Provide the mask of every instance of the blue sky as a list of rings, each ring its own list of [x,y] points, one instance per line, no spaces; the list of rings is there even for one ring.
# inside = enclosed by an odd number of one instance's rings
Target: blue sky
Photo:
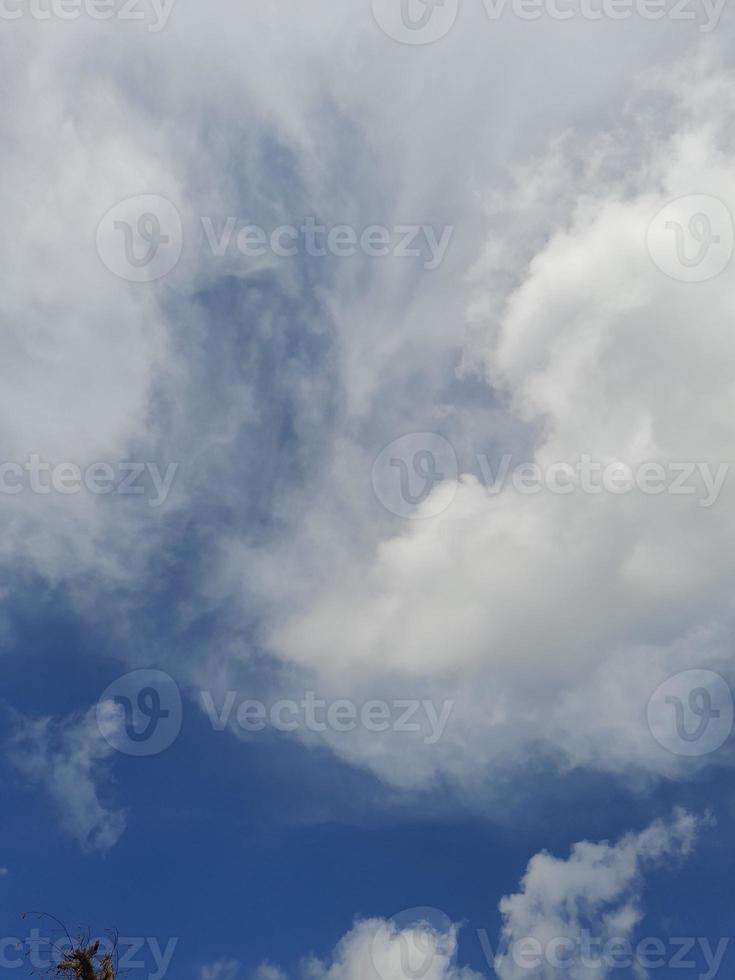
[[[3,383],[0,387],[0,503],[3,508],[0,721],[0,977],[21,975],[16,952],[61,919],[73,933],[117,931],[138,980],[599,980],[627,976],[725,978],[732,972],[733,698],[733,377],[732,284],[735,246],[733,13],[717,0],[444,0],[279,1],[247,12],[237,0],[113,3],[102,18],[97,0],[0,4],[0,79],[9,109],[1,143]],[[582,945],[591,937],[605,952],[590,960]]]

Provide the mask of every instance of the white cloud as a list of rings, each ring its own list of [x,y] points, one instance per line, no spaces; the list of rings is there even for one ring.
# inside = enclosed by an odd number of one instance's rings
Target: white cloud
[[[51,463],[90,464],[152,458],[157,442],[148,425],[157,375],[171,359],[165,319],[151,291],[133,290],[105,270],[94,248],[95,228],[105,210],[119,199],[139,192],[143,180],[174,196],[180,191],[164,146],[151,137],[120,92],[103,83],[92,92],[78,38],[64,29],[41,38],[37,23],[20,22],[14,40],[3,38],[3,81],[14,104],[2,153],[7,179],[0,190],[1,206],[8,219],[0,236],[0,260],[9,280],[0,300],[6,382],[0,395],[0,454],[2,462],[25,464],[32,453]],[[94,568],[110,582],[129,576],[140,544],[146,539],[139,526],[152,523],[135,497],[132,506],[117,506],[108,498],[89,494],[40,496],[26,493],[2,496],[6,525],[0,557],[11,562],[21,555],[50,580],[68,579]]]
[[[84,717],[72,716],[60,721],[49,718],[33,719],[20,718],[9,748],[11,761],[31,784],[43,790],[52,802],[64,831],[75,839],[84,851],[105,853],[115,845],[124,832],[126,823],[125,814],[104,804],[100,799],[100,791],[108,781],[106,762],[115,752],[99,729],[97,709],[91,709]],[[108,721],[110,726],[122,725],[122,715],[110,704]]]

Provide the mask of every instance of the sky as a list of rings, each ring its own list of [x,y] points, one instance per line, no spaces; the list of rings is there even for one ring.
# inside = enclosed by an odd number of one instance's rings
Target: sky
[[[281,0],[258,5],[222,0],[0,0],[2,345],[0,399],[0,978],[52,975],[68,938],[114,944],[121,977],[143,980],[504,980],[728,979],[735,964],[730,888],[735,868],[733,577],[735,570],[735,332],[732,328],[735,236],[735,14],[723,0]]]

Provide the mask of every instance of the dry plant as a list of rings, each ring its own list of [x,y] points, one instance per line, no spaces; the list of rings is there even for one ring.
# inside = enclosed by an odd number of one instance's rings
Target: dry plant
[[[56,961],[55,966],[44,972],[47,979],[56,978],[60,980],[118,980],[118,972],[116,963],[117,937],[112,935],[112,951],[108,949],[100,956],[100,940],[91,941],[88,933],[82,933],[73,938],[65,926],[56,918],[47,914],[32,913],[51,920],[56,923],[63,935],[62,939],[49,942]]]
[[[73,948],[66,954],[66,958],[56,965],[56,973],[67,980],[115,980],[116,973],[114,968],[112,954],[108,952],[98,958],[99,940],[86,948],[82,944]]]

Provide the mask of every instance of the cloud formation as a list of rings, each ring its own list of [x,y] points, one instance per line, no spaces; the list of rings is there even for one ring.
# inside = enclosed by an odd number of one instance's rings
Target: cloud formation
[[[62,830],[75,839],[83,851],[105,853],[115,845],[125,830],[126,820],[124,811],[112,808],[99,798],[109,779],[106,762],[114,753],[100,726],[104,727],[108,735],[123,723],[122,714],[111,704],[90,710],[84,717],[72,716],[62,720],[19,718],[9,746],[10,760],[31,785],[41,789],[49,798],[57,812]]]
[[[543,851],[532,858],[517,894],[503,898],[499,906],[503,917],[502,952],[496,959],[496,969],[499,980],[518,980],[529,975],[530,957],[537,957],[546,980],[567,977],[571,980],[602,980],[614,971],[616,964],[599,953],[613,940],[619,953],[621,945],[629,943],[643,916],[641,897],[645,872],[669,860],[681,861],[690,854],[702,821],[680,810],[670,822],[658,821],[638,834],[628,834],[615,844],[582,842],[573,845],[569,858],[563,861]],[[585,935],[597,948],[597,958],[585,956],[581,945]]]
[[[683,777],[693,765],[655,742],[645,724],[646,701],[668,676],[692,668],[708,668],[732,679],[730,650],[733,507],[733,479],[725,480],[716,504],[705,509],[693,495],[630,493],[520,494],[511,487],[489,494],[475,456],[496,460],[510,451],[546,470],[559,463],[576,466],[583,456],[632,468],[707,460],[727,471],[733,439],[731,378],[735,352],[730,310],[734,265],[704,283],[681,282],[663,273],[647,248],[648,227],[668,202],[705,192],[735,213],[730,175],[735,158],[732,140],[735,80],[710,51],[702,50],[668,73],[649,72],[630,88],[628,110],[603,133],[562,135],[539,157],[518,167],[510,183],[485,194],[489,241],[470,272],[473,284],[458,386],[415,430],[435,429],[456,446],[461,475],[456,486],[440,485],[425,503],[426,519],[408,522],[382,520],[368,484],[371,459],[365,446],[341,433],[316,487],[296,494],[301,508],[287,538],[259,549],[230,546],[231,568],[245,582],[245,602],[261,601],[264,614],[263,645],[276,656],[318,676],[326,687],[366,696],[402,685],[415,696],[452,696],[458,704],[446,737],[431,755],[396,738],[386,754],[358,738],[334,740],[338,752],[368,765],[388,780],[426,782],[443,774],[467,783],[542,757],[561,766]],[[388,428],[393,396],[367,416],[386,443],[411,428],[411,408]],[[480,377],[494,414],[474,413],[466,400]],[[695,763],[730,760],[728,748]]]
[[[441,932],[425,921],[399,928],[394,922],[380,919],[368,919],[357,921],[351,931],[340,940],[327,962],[312,957],[304,962],[303,975],[310,980],[404,980],[418,976],[427,980],[480,980],[480,975],[469,968],[458,966],[455,961],[457,950],[457,929],[452,926]]]
[[[732,484],[708,510],[688,497],[487,494],[476,459],[511,452],[545,467],[589,454],[604,462],[730,461],[735,347],[731,321],[732,266],[707,283],[676,282],[662,272],[645,249],[650,222],[671,199],[706,192],[732,210],[734,78],[715,46],[681,57],[699,35],[686,24],[640,23],[635,34],[615,23],[592,53],[587,22],[545,23],[533,36],[518,19],[489,26],[478,3],[444,41],[416,56],[378,31],[367,4],[357,12],[325,1],[247,13],[233,0],[212,11],[181,3],[160,35],[140,34],[113,24],[12,24],[21,46],[3,40],[2,78],[15,109],[8,121],[1,198],[6,219],[0,254],[10,285],[1,302],[7,372],[0,436],[6,460],[24,460],[30,452],[80,465],[135,457],[181,465],[175,491],[162,511],[88,496],[8,497],[2,561],[67,585],[87,616],[114,619],[127,641],[153,590],[184,566],[173,622],[188,642],[176,643],[175,667],[186,681],[238,686],[246,663],[260,665],[274,696],[316,687],[323,697],[454,699],[453,721],[436,747],[404,734],[323,736],[335,753],[393,785],[424,788],[444,779],[467,790],[519,775],[529,763],[676,778],[729,751],[691,762],[663,749],[644,724],[646,701],[671,673],[699,666],[731,674]],[[204,247],[203,217],[220,230],[231,216],[269,228],[314,217],[327,224],[455,227],[450,246],[436,270],[397,257],[244,262]],[[142,194],[162,194],[177,206],[186,235],[180,262],[162,282],[133,284],[117,279],[93,250],[98,223],[119,201]],[[449,506],[431,520],[401,523],[382,508],[371,485],[371,464],[385,446],[407,432],[438,431],[456,447],[460,474]],[[204,619],[213,625],[205,643],[189,642],[190,627]],[[650,61],[676,70],[630,77]],[[114,609],[96,599],[121,587]],[[531,65],[557,83],[540,85]],[[206,78],[190,69],[206,60]]]
[[[518,980],[531,976],[543,976],[545,980],[602,980],[621,968],[621,954],[627,950],[632,962],[632,941],[643,918],[642,898],[647,874],[668,865],[678,866],[691,855],[698,835],[709,821],[678,809],[669,820],[658,820],[639,833],[628,833],[615,843],[582,841],[573,845],[569,858],[561,860],[544,851],[535,855],[529,863],[518,893],[501,899],[502,930],[497,954],[487,963],[490,973],[500,980]],[[392,919],[358,920],[325,962],[312,958],[304,961],[302,975],[311,980],[481,980],[481,974],[457,964],[459,929],[436,910],[413,910]],[[257,976],[284,977],[280,970],[267,965]],[[718,968],[727,946],[727,941],[715,953]],[[704,944],[709,965],[713,966],[712,948]],[[635,974],[642,977],[649,975],[636,964]],[[412,914],[415,920],[399,922]]]
[[[200,972],[200,980],[234,980],[238,974],[239,970],[239,963],[231,959],[221,959],[213,963],[203,967]]]

